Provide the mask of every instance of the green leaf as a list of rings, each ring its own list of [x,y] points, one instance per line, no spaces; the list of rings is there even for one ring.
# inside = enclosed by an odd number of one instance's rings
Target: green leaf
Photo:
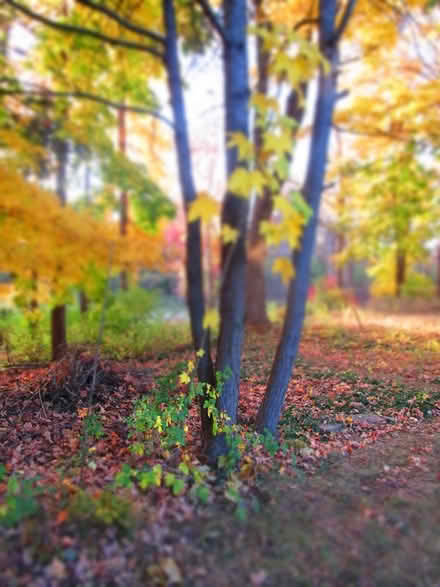
[[[186,486],[184,480],[177,478],[176,479],[172,486],[172,491],[173,495],[177,496],[182,494],[185,490]]]
[[[187,475],[189,475],[190,471],[188,466],[187,463],[183,462],[182,461],[179,465],[178,469],[184,474]]]

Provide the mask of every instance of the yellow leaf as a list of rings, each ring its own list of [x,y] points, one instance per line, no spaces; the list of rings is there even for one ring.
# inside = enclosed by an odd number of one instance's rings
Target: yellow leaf
[[[203,320],[203,328],[205,329],[209,328],[216,329],[218,328],[220,318],[217,310],[213,308],[206,311]]]
[[[290,280],[294,275],[294,269],[292,264],[290,260],[286,258],[282,258],[280,257],[275,260],[272,267],[272,271],[275,273],[279,273],[283,282],[286,286]]]
[[[238,156],[240,160],[252,160],[254,157],[254,145],[243,133],[239,132],[231,132],[229,136],[228,146],[231,147],[235,146],[238,150]]]
[[[237,167],[229,178],[228,185],[229,190],[236,195],[242,197],[249,198],[254,190],[259,195],[261,195],[263,188],[267,185],[268,181],[260,170],[253,170],[251,171],[243,167]]]
[[[187,372],[184,372],[179,375],[179,380],[181,384],[186,384],[190,383],[191,380]]]
[[[214,217],[219,214],[220,206],[216,200],[206,192],[199,192],[196,199],[191,204],[189,208],[188,219],[191,222],[200,219],[205,222],[209,222]]]
[[[236,241],[239,235],[239,231],[236,229],[227,224],[223,224],[222,227],[221,231],[222,239],[224,244],[237,242]]]
[[[205,351],[201,348],[196,352],[196,356],[200,358],[201,358],[205,355]]]
[[[257,92],[252,95],[251,100],[251,104],[259,111],[264,115],[268,110],[272,110],[278,113],[279,109],[278,102],[274,98],[270,98],[263,94],[258,92]]]
[[[161,433],[163,430],[162,425],[162,421],[160,416],[157,416],[154,424],[154,428],[155,428]]]
[[[264,137],[264,150],[267,151],[276,153],[280,155],[292,151],[293,146],[293,142],[292,135],[290,131],[285,131],[280,134],[276,134],[266,133]]]

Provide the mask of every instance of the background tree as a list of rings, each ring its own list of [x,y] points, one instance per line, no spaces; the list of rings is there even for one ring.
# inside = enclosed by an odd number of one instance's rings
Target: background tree
[[[350,199],[350,207],[346,207],[342,220],[348,244],[339,255],[341,262],[350,258],[368,261],[369,271],[374,280],[373,291],[376,295],[390,295],[399,297],[404,293],[406,284],[418,278],[414,271],[414,264],[423,261],[427,254],[426,243],[437,235],[440,218],[438,212],[439,196],[437,175],[433,169],[426,168],[420,161],[414,145],[409,144],[405,150],[394,157],[385,158],[361,165],[349,162],[342,166],[340,187]]]

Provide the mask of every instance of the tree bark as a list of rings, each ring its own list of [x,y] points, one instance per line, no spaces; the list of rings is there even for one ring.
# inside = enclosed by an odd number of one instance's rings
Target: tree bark
[[[126,155],[126,112],[124,108],[120,108],[118,111],[118,144],[119,150],[122,154]],[[128,221],[128,197],[127,193],[124,189],[120,195],[120,236],[125,237],[127,233]],[[124,268],[120,274],[120,283],[121,289],[125,291],[128,290],[128,279],[127,272]]]
[[[80,313],[85,315],[88,311],[89,307],[89,301],[88,297],[82,288],[79,292],[79,299]]]
[[[220,314],[221,320],[217,351],[216,370],[223,372],[230,370],[230,375],[225,381],[218,402],[219,411],[227,413],[230,425],[236,423],[240,377],[240,364],[244,322],[246,257],[246,230],[248,211],[248,200],[227,191],[223,202],[222,213],[222,225],[227,224],[240,232],[235,243],[222,244],[222,279],[220,295]],[[223,57],[225,84],[225,142],[227,143],[231,132],[239,132],[248,138],[249,134],[249,120],[248,103],[249,97],[247,39],[247,0],[224,0],[223,5],[225,32],[224,52]],[[209,459],[213,462],[228,449],[224,435],[217,435],[212,440],[209,447]],[[233,147],[226,147],[226,174],[228,178],[237,167],[244,164],[239,161],[237,149]]]
[[[336,281],[338,289],[344,289],[345,285],[344,272],[344,266],[338,263],[336,270]],[[343,251],[345,247],[346,242],[345,235],[341,232],[336,233],[337,249],[337,254]]]
[[[193,175],[185,105],[183,93],[177,42],[178,34],[176,24],[174,0],[163,0],[164,28],[166,32],[165,47],[165,63],[174,121],[174,140],[176,148],[178,170],[186,219],[186,256],[185,265],[187,300],[189,311],[193,345],[195,350],[204,349],[204,356],[199,360],[197,372],[199,381],[215,385],[215,375],[210,350],[210,332],[203,329],[203,319],[205,311],[205,304],[203,286],[202,251],[201,227],[200,221],[188,222],[188,213],[189,207],[196,197],[196,191]],[[203,397],[200,405],[202,428],[202,443],[205,447],[209,441],[212,430],[212,424],[203,407]]]
[[[440,297],[440,244],[438,245],[437,246],[437,252],[436,250],[437,256],[437,296]]]
[[[66,322],[66,318],[65,305],[59,304],[54,307],[51,312],[51,334],[52,360],[57,360],[61,358],[67,349]],[[65,139],[56,138],[54,141],[54,150],[57,161],[56,184],[56,192],[62,206],[66,206],[66,177],[68,154],[68,143]]]
[[[266,187],[261,197],[256,199],[249,231],[248,244],[249,248],[246,284],[246,323],[257,328],[265,328],[270,324],[266,308],[266,284],[264,270],[264,262],[266,254],[265,240],[260,233],[261,223],[266,220],[270,220],[273,210],[273,195],[270,189]],[[257,69],[258,73],[257,92],[266,95],[268,94],[269,79],[268,79],[270,55],[264,48],[264,40],[259,36],[257,42]],[[308,85],[305,81],[301,86],[300,91],[292,90],[287,98],[286,109],[286,115],[296,121],[298,128],[301,124],[305,112],[304,103]],[[256,126],[254,132],[254,140],[256,159],[260,158],[263,146],[263,130]],[[263,0],[254,0],[258,18],[263,19]],[[292,143],[296,132],[295,128],[292,134]],[[304,101],[300,100],[300,95],[304,93]],[[292,159],[292,152],[288,158],[290,163]]]
[[[320,49],[330,64],[330,72],[326,73],[322,67],[319,76],[318,89],[308,167],[303,190],[304,196],[313,212],[302,236],[300,249],[293,253],[293,261],[296,271],[295,277],[291,280],[288,293],[287,311],[279,344],[277,349],[265,395],[257,416],[257,428],[261,433],[268,429],[272,434],[276,433],[287,388],[294,362],[296,358],[303,325],[309,282],[311,259],[315,243],[321,196],[325,174],[327,154],[336,94],[338,52],[335,25],[337,10],[337,0],[319,0],[320,14],[319,19]]]
[[[402,288],[405,282],[406,278],[406,255],[404,250],[398,248],[396,252],[396,262],[395,285],[395,292],[397,298],[401,297]]]
[[[247,323],[255,327],[267,327],[269,323],[266,307],[266,289],[264,272],[265,242],[259,231],[261,222],[270,219],[273,208],[271,191],[266,187],[263,192],[262,196],[256,199],[249,229],[248,244],[249,250],[246,280],[246,296],[245,317]],[[261,36],[257,36],[257,69],[258,77],[256,90],[259,94],[268,95],[268,74],[270,59],[270,54],[264,49],[264,42]],[[263,146],[263,129],[255,125],[254,134],[254,144],[256,160],[260,159]],[[263,0],[254,1],[258,21],[263,20],[264,15]]]

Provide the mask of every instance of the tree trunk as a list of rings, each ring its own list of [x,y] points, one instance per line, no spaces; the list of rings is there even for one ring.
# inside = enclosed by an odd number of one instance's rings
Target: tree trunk
[[[249,250],[246,280],[246,322],[255,327],[267,327],[269,323],[266,307],[266,289],[264,272],[265,242],[259,231],[261,222],[270,219],[273,207],[271,190],[266,187],[263,192],[262,196],[256,199],[249,230],[248,243]],[[270,53],[264,49],[264,41],[261,36],[257,36],[257,67],[258,77],[256,91],[264,95],[268,95],[268,75],[270,59]],[[257,162],[261,156],[263,145],[263,129],[255,124],[254,135],[254,145]],[[257,15],[257,22],[263,19],[264,15],[263,0],[255,0],[255,7]]]
[[[305,198],[314,213],[304,230],[301,241],[301,248],[293,253],[293,261],[296,271],[295,277],[291,280],[288,293],[288,304],[281,337],[273,364],[266,392],[257,417],[257,429],[261,432],[268,430],[275,435],[293,365],[296,358],[303,325],[308,290],[311,260],[315,242],[321,197],[325,173],[327,154],[336,94],[336,71],[338,58],[337,39],[342,33],[336,34],[335,23],[337,8],[337,0],[319,0],[320,14],[319,21],[320,49],[330,64],[331,70],[326,74],[322,68],[319,75],[318,90],[308,166],[303,192]]]
[[[30,312],[31,312],[30,316],[29,325],[32,338],[35,337],[37,330],[38,323],[38,319],[35,319],[36,313],[39,307],[38,296],[37,298],[38,282],[38,273],[36,270],[32,270],[31,275],[31,280],[32,282],[31,287],[32,295],[29,306]]]
[[[58,360],[65,352],[67,348],[66,325],[66,314],[64,305],[56,305],[51,312],[51,334],[52,360]],[[56,184],[56,192],[62,206],[66,206],[66,177],[68,153],[68,143],[63,139],[58,138],[54,140],[54,150],[57,161]]]
[[[256,199],[249,231],[248,244],[249,248],[246,284],[246,323],[254,327],[265,328],[270,324],[266,308],[266,287],[264,271],[264,262],[266,254],[265,240],[260,234],[260,227],[262,222],[271,218],[273,207],[273,194],[266,186],[261,197]],[[258,35],[257,42],[257,67],[258,73],[257,92],[264,95],[268,95],[268,78],[270,59],[270,53],[264,50],[264,40]],[[286,105],[286,115],[296,121],[298,128],[301,124],[305,112],[304,105],[305,101],[300,100],[301,95],[307,93],[308,83],[304,82],[301,86],[300,91],[292,90],[288,97]],[[263,146],[263,130],[256,126],[254,132],[254,143],[257,162],[261,154]],[[258,17],[263,21],[263,0],[255,0],[255,5]],[[292,137],[293,141],[297,129],[293,130]],[[292,154],[289,155],[289,163],[292,158]]]
[[[65,305],[56,305],[51,312],[51,331],[52,353],[52,360],[55,361],[60,359],[65,353],[67,348],[66,335],[66,318]]]
[[[437,246],[437,296],[440,297],[440,244],[438,245]]]
[[[87,208],[90,204],[90,177],[91,173],[90,160],[90,155],[88,151],[86,151],[86,163],[84,179],[84,191],[86,204]],[[79,290],[79,299],[80,313],[84,314],[88,312],[89,304],[89,300],[87,295],[83,289]]]
[[[124,108],[119,108],[118,113],[118,146],[121,153],[125,155],[126,153],[126,112]],[[128,219],[128,197],[126,191],[122,191],[120,195],[120,235],[124,237],[127,233]],[[128,280],[127,271],[123,269],[120,275],[120,288],[125,291],[128,290]]]
[[[89,301],[88,297],[84,291],[85,290],[80,290],[79,295],[79,299],[80,313],[85,315],[88,311],[89,305]]]
[[[164,20],[164,28],[166,32],[165,53],[165,63],[174,121],[174,139],[176,148],[178,169],[186,219],[189,207],[196,197],[196,190],[194,182],[186,115],[178,55],[177,34],[174,0],[162,0]],[[200,221],[191,222],[187,219],[186,230],[186,259],[185,264],[187,299],[189,311],[193,344],[195,350],[204,349],[204,356],[199,360],[197,372],[199,381],[215,385],[215,375],[210,350],[210,332],[203,329],[203,319],[205,310],[203,283],[201,228]],[[203,398],[201,402],[202,444],[206,446],[211,435],[212,425],[203,406]]]
[[[395,289],[396,297],[401,297],[401,291],[406,279],[406,255],[404,251],[400,249],[397,249],[396,254],[396,262],[395,285]]]
[[[222,209],[222,225],[228,225],[239,231],[239,236],[235,243],[222,244],[222,279],[220,295],[220,312],[221,320],[217,351],[216,371],[224,372],[229,369],[231,373],[225,382],[218,403],[219,411],[227,413],[230,425],[236,422],[239,393],[241,348],[243,336],[245,297],[246,249],[246,230],[248,211],[248,200],[237,196],[228,191],[225,196]],[[225,82],[225,138],[227,143],[231,132],[239,132],[248,138],[249,134],[248,102],[249,98],[247,40],[247,0],[224,0],[223,7],[226,39],[224,45],[223,59]],[[221,455],[228,452],[224,435],[218,435],[212,439],[209,448],[209,459],[213,462]],[[226,156],[226,174],[228,178],[240,164],[236,147],[227,147]]]
[[[336,283],[338,288],[343,289],[345,285],[344,272],[344,266],[338,263],[336,270]],[[345,247],[346,242],[345,241],[345,235],[340,232],[336,234],[337,248],[337,254],[343,251]]]

